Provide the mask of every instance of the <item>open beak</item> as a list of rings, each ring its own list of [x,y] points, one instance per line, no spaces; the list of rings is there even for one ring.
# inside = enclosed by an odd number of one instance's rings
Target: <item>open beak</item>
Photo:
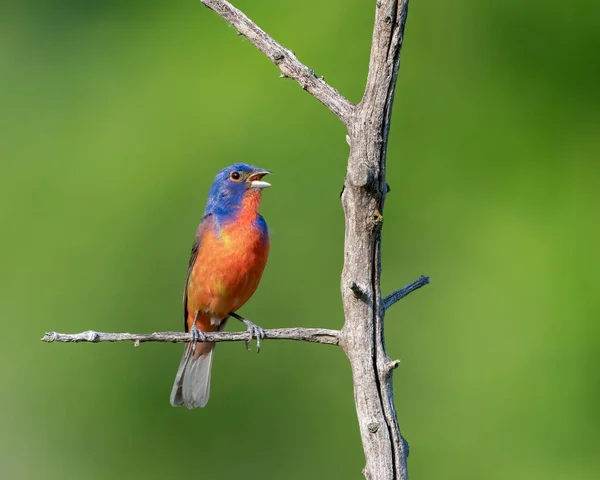
[[[271,173],[270,171],[262,170],[254,173],[248,177],[247,182],[249,182],[251,187],[254,188],[263,189],[271,186],[271,184],[262,180],[264,176]]]

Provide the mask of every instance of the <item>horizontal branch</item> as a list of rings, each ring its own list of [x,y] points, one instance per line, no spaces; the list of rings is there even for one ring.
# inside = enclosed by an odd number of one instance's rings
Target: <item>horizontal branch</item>
[[[133,341],[137,347],[142,342],[156,342],[187,343],[192,341],[191,334],[183,332],[157,332],[149,334],[115,333],[98,332],[89,330],[84,332],[73,334],[67,334],[55,332],[47,332],[41,340],[46,343],[59,342],[67,343],[74,342],[89,342],[93,343],[104,342]],[[265,339],[292,340],[334,345],[338,345],[339,337],[339,331],[335,330],[315,328],[299,328],[264,329]],[[205,332],[205,341],[216,342],[250,341],[251,337],[249,332]]]
[[[277,42],[243,13],[226,0],[201,0],[202,3],[220,16],[251,42],[276,65],[279,67],[283,77],[287,77],[296,81],[305,90],[315,97],[338,117],[344,124],[348,125],[352,116],[354,105],[336,90],[324,81],[323,77],[318,77],[313,70],[300,62],[292,51],[285,48]]]
[[[430,283],[430,278],[423,275],[418,279],[410,284],[398,290],[387,296],[383,300],[384,308],[387,309],[397,302],[405,297],[414,291]]]

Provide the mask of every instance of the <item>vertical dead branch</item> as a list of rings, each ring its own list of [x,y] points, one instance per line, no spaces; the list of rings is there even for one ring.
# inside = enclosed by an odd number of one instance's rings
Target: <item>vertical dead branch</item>
[[[341,286],[345,316],[340,343],[349,358],[352,367],[356,408],[366,459],[365,476],[371,480],[407,479],[407,449],[401,435],[395,411],[391,371],[397,363],[391,361],[386,352],[384,334],[384,308],[380,288],[381,264],[381,230],[386,189],[386,156],[393,101],[408,5],[408,0],[379,0],[376,5],[376,13],[366,90],[349,127],[350,154],[342,199],[346,221],[344,264]],[[357,284],[363,291],[363,298],[358,297],[351,288]]]

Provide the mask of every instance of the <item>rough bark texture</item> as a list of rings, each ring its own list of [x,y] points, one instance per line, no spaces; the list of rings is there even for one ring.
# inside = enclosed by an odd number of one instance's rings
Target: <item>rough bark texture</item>
[[[375,22],[367,83],[364,95],[349,126],[350,154],[342,198],[346,221],[344,266],[341,285],[345,317],[340,343],[349,358],[353,373],[355,401],[366,460],[365,477],[369,479],[386,480],[407,478],[407,449],[401,435],[395,410],[391,372],[397,363],[391,361],[386,352],[384,336],[384,307],[380,290],[381,262],[381,230],[385,197],[388,188],[386,182],[386,155],[393,101],[408,4],[406,0],[382,0],[377,2]],[[357,295],[355,285],[361,289],[363,295]]]
[[[344,265],[341,284],[345,321],[342,331],[319,329],[278,329],[265,331],[267,339],[290,339],[341,346],[349,359],[352,370],[356,408],[366,461],[364,476],[374,480],[406,480],[408,447],[401,434],[394,405],[392,372],[399,362],[391,360],[386,353],[384,335],[384,311],[402,298],[429,282],[429,277],[424,277],[382,299],[380,288],[381,264],[381,234],[384,201],[389,188],[386,182],[386,155],[393,101],[408,5],[408,0],[377,0],[375,20],[366,88],[360,104],[354,105],[297,59],[294,53],[279,44],[240,11],[224,0],[200,0],[227,21],[279,67],[282,75],[293,79],[334,113],[348,128],[347,142],[351,145],[342,199],[345,217]],[[106,333],[89,331],[76,334],[47,333],[42,340],[48,342],[73,342],[134,341],[136,346],[145,341],[176,342],[190,342],[190,334],[171,332],[148,334]],[[249,333],[206,333],[206,341],[248,341]]]
[[[149,334],[115,333],[98,332],[89,330],[75,334],[67,334],[55,332],[47,332],[41,340],[46,343],[59,342],[66,343],[89,342],[93,343],[104,342],[133,341],[137,346],[144,342],[155,342],[188,343],[193,339],[189,333],[181,332],[157,332]],[[338,344],[339,331],[319,328],[286,328],[284,329],[270,329],[264,330],[264,339],[292,340],[334,345]],[[248,341],[253,340],[249,332],[205,332],[206,342],[218,342]]]

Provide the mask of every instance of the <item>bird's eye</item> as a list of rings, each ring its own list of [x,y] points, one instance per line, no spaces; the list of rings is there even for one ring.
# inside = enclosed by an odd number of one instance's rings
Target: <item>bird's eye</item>
[[[230,178],[234,181],[239,181],[241,177],[240,173],[237,171],[233,171],[232,173],[231,171]]]

